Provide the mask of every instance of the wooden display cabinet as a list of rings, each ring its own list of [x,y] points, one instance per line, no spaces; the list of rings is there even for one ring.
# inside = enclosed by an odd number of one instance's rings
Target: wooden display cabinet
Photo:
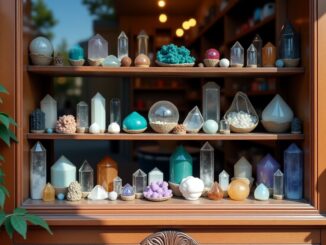
[[[326,244],[326,220],[324,216],[326,209],[325,175],[326,165],[326,154],[324,148],[326,141],[326,72],[323,66],[326,60],[326,36],[324,32],[326,25],[326,2],[320,1],[290,0],[286,1],[287,16],[295,24],[301,35],[302,67],[289,69],[263,68],[258,69],[176,68],[132,68],[62,67],[45,67],[29,66],[27,53],[30,37],[24,35],[23,20],[23,1],[16,0],[12,1],[0,0],[1,26],[4,34],[0,41],[2,82],[8,89],[11,95],[5,97],[5,103],[0,108],[13,115],[20,126],[16,131],[20,143],[8,149],[3,149],[6,160],[4,166],[8,188],[12,195],[5,209],[10,210],[16,207],[25,207],[32,213],[40,215],[48,221],[55,235],[51,236],[34,226],[29,233],[27,241],[15,235],[14,241],[9,241],[4,232],[0,233],[1,244],[138,244],[151,234],[163,230],[177,230],[185,233],[200,244]],[[53,141],[58,140],[115,140],[124,141],[131,140],[208,141],[247,141],[274,142],[276,150],[284,150],[283,144],[287,145],[295,141],[304,149],[305,200],[296,202],[287,200],[272,200],[261,202],[250,199],[243,202],[237,202],[226,199],[218,202],[202,199],[192,202],[176,198],[166,202],[154,203],[143,200],[128,202],[118,201],[114,202],[104,201],[95,202],[84,200],[76,203],[63,201],[48,203],[29,199],[29,150],[37,140],[41,140],[48,150],[51,160]],[[190,134],[186,135],[161,135],[148,133],[139,135],[85,135],[33,134],[29,133],[28,117],[31,111],[38,107],[40,99],[51,90],[51,79],[60,76],[140,77],[206,78],[227,77],[235,79],[239,77],[276,77],[281,89],[279,90],[298,116],[303,120],[304,129],[302,135],[260,133],[221,135]]]

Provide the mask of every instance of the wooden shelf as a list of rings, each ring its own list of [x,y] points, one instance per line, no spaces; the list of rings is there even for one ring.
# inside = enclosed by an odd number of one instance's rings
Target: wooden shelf
[[[162,202],[153,202],[143,199],[136,199],[132,201],[124,201],[120,200],[112,201],[107,200],[95,201],[84,199],[80,201],[72,202],[64,200],[65,201],[56,200],[52,202],[45,202],[41,200],[36,200],[28,199],[23,203],[23,207],[29,209],[39,209],[54,210],[58,209],[75,210],[89,209],[98,210],[153,210],[203,210],[207,209],[212,210],[226,210],[245,209],[250,210],[257,209],[255,210],[282,209],[293,210],[304,209],[308,210],[313,207],[304,200],[295,201],[287,200],[278,200],[270,199],[264,202],[255,200],[252,197],[244,201],[234,201],[230,199],[223,199],[219,201],[213,201],[205,198],[201,198],[195,201],[188,201],[179,197],[173,197],[172,199]]]
[[[101,67],[85,66],[77,67],[67,66],[63,67],[49,66],[28,66],[27,69],[30,73],[34,74],[58,77],[63,76],[70,76],[77,77],[81,76],[116,77],[172,77],[193,78],[200,77],[198,78],[221,77],[266,77],[271,76],[275,77],[280,76],[291,76],[304,73],[304,68],[300,67],[294,68],[278,68],[274,67],[252,68],[231,68],[209,67],[152,67],[148,68],[132,67],[121,67],[115,68]]]
[[[232,44],[239,40],[240,40],[246,36],[253,33],[257,32],[259,29],[272,22],[273,21],[275,21],[276,17],[277,16],[274,15],[267,17],[263,20],[258,23],[246,31],[244,32],[242,32],[237,35],[236,35],[232,38],[228,40],[226,40],[226,44],[229,45],[234,45]]]
[[[36,140],[138,140],[142,141],[149,140],[169,140],[173,141],[178,140],[218,140],[292,140],[290,141],[298,140],[304,140],[304,134],[283,134],[261,133],[254,133],[240,134],[232,133],[228,135],[226,134],[203,134],[205,133],[191,134],[180,135],[170,134],[144,133],[140,134],[128,134],[124,133],[116,134],[58,134],[55,133],[51,134],[44,133],[40,134],[28,133],[27,135],[27,139]]]

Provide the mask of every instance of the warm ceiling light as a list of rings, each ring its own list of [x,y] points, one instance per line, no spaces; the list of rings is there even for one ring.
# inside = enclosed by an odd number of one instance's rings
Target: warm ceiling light
[[[161,23],[165,23],[166,22],[168,17],[167,16],[166,14],[162,14],[159,16],[159,20]]]
[[[184,21],[182,24],[182,26],[184,30],[188,30],[190,27],[190,25],[188,21]]]
[[[160,0],[159,2],[158,0],[158,6],[161,8],[165,7],[166,3],[164,0]]]
[[[192,18],[191,19],[190,18],[188,22],[190,26],[191,27],[192,27],[196,26],[197,22],[196,19]]]
[[[184,33],[183,29],[179,28],[176,30],[176,35],[177,37],[181,37],[185,34]]]

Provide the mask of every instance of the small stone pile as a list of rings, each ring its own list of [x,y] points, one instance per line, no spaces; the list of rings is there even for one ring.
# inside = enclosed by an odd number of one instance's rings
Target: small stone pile
[[[68,188],[67,200],[72,201],[78,201],[82,199],[82,193],[80,184],[76,181],[72,182],[71,182]]]

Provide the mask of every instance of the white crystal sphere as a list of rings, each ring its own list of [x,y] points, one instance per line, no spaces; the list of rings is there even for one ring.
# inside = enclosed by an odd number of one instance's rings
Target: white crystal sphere
[[[151,107],[148,114],[149,123],[153,130],[159,133],[167,133],[171,131],[178,123],[179,117],[179,113],[177,107],[172,103],[168,101],[159,101],[154,104]]]
[[[108,133],[115,134],[120,133],[120,125],[118,123],[114,122],[112,122],[108,127]]]
[[[96,134],[100,133],[100,126],[96,123],[94,123],[90,126],[89,131],[91,134]]]
[[[32,40],[32,41],[29,46],[29,49],[31,54],[35,54],[47,56],[52,56],[53,52],[53,47],[51,43],[47,38],[43,37],[40,36]]]
[[[224,58],[220,60],[219,65],[221,67],[229,67],[230,65],[230,61],[226,58]]]
[[[208,134],[215,134],[218,130],[218,123],[214,120],[211,119],[206,121],[205,122],[203,126],[203,131]]]
[[[108,199],[112,201],[118,200],[117,199],[118,195],[117,192],[113,191],[108,193]]]

